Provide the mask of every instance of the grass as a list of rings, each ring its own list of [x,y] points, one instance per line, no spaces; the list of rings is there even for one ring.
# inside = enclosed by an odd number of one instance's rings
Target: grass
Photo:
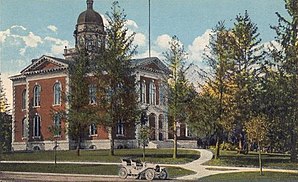
[[[258,153],[256,152],[249,152],[249,154],[239,154],[238,155],[236,151],[227,151],[221,150],[219,159],[212,159],[212,160],[205,163],[203,164],[205,165],[220,166],[226,166],[247,167],[258,167],[259,163],[258,158]],[[265,153],[263,154],[262,155],[262,159],[263,167],[269,168],[288,169],[298,169],[298,162],[294,163],[290,161],[290,156],[287,154],[269,153]]]
[[[121,158],[129,157],[138,158],[142,159],[142,149],[120,149],[115,151],[115,156],[109,156],[109,150],[81,150],[81,155],[79,156],[76,155],[76,151],[72,150],[68,151],[57,151],[57,161],[75,161],[110,162],[121,162]],[[178,155],[177,159],[172,159],[172,149],[146,149],[146,162],[160,163],[171,164],[180,164],[190,162],[199,158],[200,157],[199,152],[190,150],[178,150]],[[38,151],[36,152],[18,152],[3,154],[2,160],[11,161],[54,161],[54,151]]]
[[[2,163],[0,166],[0,171],[4,171],[25,172],[29,172],[50,173],[54,173],[75,174],[83,174],[104,175],[118,175],[119,166],[115,165],[85,165],[63,164],[57,164],[56,166],[53,164],[16,164]],[[195,172],[184,169],[177,167],[167,167],[167,170],[170,178],[174,178],[187,175],[194,174],[194,173]]]
[[[262,176],[259,175],[259,172],[240,172],[238,173],[233,173],[219,174],[206,177],[202,178],[199,179],[200,182],[212,182],[216,181],[225,182],[251,182],[278,182],[282,181],[285,182],[289,182],[298,181],[298,175],[297,173],[293,173],[273,172],[264,172],[264,175]]]

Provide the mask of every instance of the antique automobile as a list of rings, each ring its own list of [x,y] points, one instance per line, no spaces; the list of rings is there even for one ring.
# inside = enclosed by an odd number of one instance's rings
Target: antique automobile
[[[136,159],[126,158],[127,159],[122,159],[122,162],[119,171],[119,176],[124,179],[128,176],[136,177],[138,179],[142,179],[144,178],[148,180],[152,180],[155,179],[155,178],[164,180],[167,179],[168,175],[168,174],[165,168],[158,165],[144,162],[139,161],[141,160]]]

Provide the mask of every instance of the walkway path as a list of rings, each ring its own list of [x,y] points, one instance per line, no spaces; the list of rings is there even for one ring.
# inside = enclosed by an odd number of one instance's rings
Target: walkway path
[[[168,167],[166,166],[181,167],[196,172],[196,174],[192,175],[185,176],[177,178],[179,180],[196,180],[203,177],[211,175],[225,173],[240,172],[259,171],[259,168],[236,167],[211,166],[207,166],[203,165],[202,164],[212,159],[213,155],[214,154],[210,151],[205,149],[192,149],[200,152],[200,158],[196,160],[189,163],[180,165],[172,164],[159,164],[162,166]],[[114,165],[118,165],[121,163],[113,163],[91,162],[70,162],[64,161],[66,162],[59,161],[58,163],[63,164],[61,163],[68,164],[95,164]],[[52,163],[54,162],[44,161],[1,161],[1,163]],[[263,169],[263,171],[285,172],[298,173],[298,170],[293,170],[273,169]],[[111,177],[118,177],[116,176],[108,176]]]
[[[214,166],[209,166],[201,165],[204,163],[212,159],[213,155],[214,154],[210,151],[205,149],[193,149],[200,152],[200,157],[199,159],[189,163],[179,166],[197,173],[193,175],[184,176],[176,179],[191,180],[197,180],[197,179],[211,175],[225,173],[240,172],[259,171],[259,168],[238,167],[234,167]],[[263,169],[263,171],[283,172],[285,172],[298,173],[298,170],[293,170],[273,169]]]

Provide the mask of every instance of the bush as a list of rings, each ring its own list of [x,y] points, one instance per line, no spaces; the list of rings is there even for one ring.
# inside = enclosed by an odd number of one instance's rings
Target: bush
[[[236,150],[237,146],[234,145],[230,143],[223,143],[220,145],[220,149],[223,150],[233,151]]]

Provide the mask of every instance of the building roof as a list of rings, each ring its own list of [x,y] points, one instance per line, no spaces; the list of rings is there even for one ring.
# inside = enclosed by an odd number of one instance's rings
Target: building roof
[[[60,71],[67,70],[71,63],[73,63],[73,60],[58,58],[44,55],[37,59],[32,59],[32,63],[20,72],[20,74],[10,77],[11,80],[15,80],[22,79],[26,77],[26,75],[43,74],[51,72],[55,72]],[[167,74],[169,71],[168,67],[161,61],[156,57],[147,57],[149,58],[134,59],[133,58],[131,62],[133,67],[137,69],[155,73]]]
[[[152,72],[166,73],[166,74],[170,72],[169,68],[158,58],[156,57],[145,57],[147,58],[133,59],[132,60],[132,65],[133,67]]]

